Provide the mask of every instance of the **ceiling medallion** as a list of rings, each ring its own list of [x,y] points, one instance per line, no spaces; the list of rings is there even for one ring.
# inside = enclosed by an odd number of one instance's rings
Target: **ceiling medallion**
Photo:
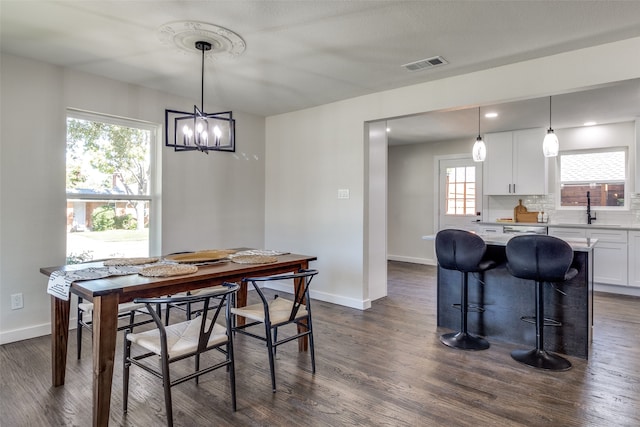
[[[175,21],[163,25],[158,29],[159,37],[162,44],[170,46],[175,46],[182,51],[190,53],[200,53],[196,47],[196,42],[203,41],[211,44],[211,50],[207,51],[206,56],[233,57],[241,55],[246,50],[246,43],[239,35],[229,29],[212,24],[194,21]]]

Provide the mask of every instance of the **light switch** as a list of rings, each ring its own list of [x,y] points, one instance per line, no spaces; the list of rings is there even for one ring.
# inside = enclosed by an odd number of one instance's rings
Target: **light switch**
[[[349,189],[338,189],[338,199],[348,199],[350,198]]]

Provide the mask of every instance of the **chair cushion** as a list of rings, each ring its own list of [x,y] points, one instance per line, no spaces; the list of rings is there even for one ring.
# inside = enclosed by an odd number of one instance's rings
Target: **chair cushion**
[[[144,303],[138,303],[129,302],[123,303],[118,305],[118,313],[121,314],[126,313],[130,311],[136,310],[147,309]],[[78,304],[78,308],[84,312],[89,313],[93,311],[94,304],[91,302],[85,302]]]
[[[277,298],[269,302],[269,315],[272,325],[277,325],[283,323],[288,322],[293,306],[293,302],[284,298]],[[241,316],[251,319],[255,321],[264,322],[265,318],[264,307],[262,303],[255,304],[243,307],[231,309],[232,313]],[[301,305],[298,310],[297,314],[295,318],[299,319],[307,316],[307,311],[305,306]]]
[[[560,282],[571,279],[577,275],[577,270],[571,268],[574,256],[572,247],[566,242],[554,236],[542,235],[522,235],[511,238],[506,245],[507,267],[509,271],[513,276],[523,279],[550,282]]]
[[[200,328],[203,316],[199,316],[192,320],[170,325],[165,328],[167,336],[167,347],[170,359],[197,351]],[[139,345],[156,354],[161,355],[161,347],[160,334],[158,329],[153,329],[148,331],[137,333],[131,333],[126,336],[128,340]],[[216,323],[210,336],[207,347],[223,344],[227,342],[226,328],[220,324]],[[207,328],[210,326],[212,320],[208,319],[204,327]]]
[[[466,272],[480,272],[495,267],[496,263],[490,260],[485,260],[486,245],[483,239],[476,234],[465,230],[449,229],[445,229],[438,232],[436,236],[435,246],[438,263],[444,269]]]

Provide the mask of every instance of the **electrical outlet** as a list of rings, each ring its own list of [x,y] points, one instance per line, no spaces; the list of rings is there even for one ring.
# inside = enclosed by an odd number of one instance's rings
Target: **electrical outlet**
[[[350,198],[349,189],[338,189],[338,199],[348,199]]]
[[[21,309],[24,307],[23,296],[22,292],[17,294],[12,294],[11,297],[11,308],[12,310]]]

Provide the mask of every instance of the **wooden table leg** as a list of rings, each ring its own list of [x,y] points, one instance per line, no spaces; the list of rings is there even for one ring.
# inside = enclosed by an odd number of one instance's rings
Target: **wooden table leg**
[[[94,306],[93,319],[93,426],[109,426],[110,402],[117,332],[117,315],[119,298],[117,294],[109,294],[102,296],[94,297],[93,302]]]
[[[240,287],[236,295],[236,307],[245,307],[247,304],[247,297],[248,283],[244,281],[239,282]],[[246,318],[242,316],[236,316],[236,323],[239,327],[246,323]]]
[[[66,369],[67,347],[68,342],[69,328],[70,300],[65,301],[54,296],[51,296],[51,329],[52,327],[51,339],[52,383],[54,387],[64,385]]]
[[[304,336],[299,338],[298,339],[298,346],[299,352],[304,352],[308,350],[308,336]],[[294,281],[294,289],[295,295],[297,295],[304,291],[304,281],[302,278]],[[297,327],[298,333],[304,332],[306,327],[299,325]],[[308,269],[308,263],[306,262],[300,266],[300,269]],[[304,302],[304,295],[302,295],[303,300]]]

